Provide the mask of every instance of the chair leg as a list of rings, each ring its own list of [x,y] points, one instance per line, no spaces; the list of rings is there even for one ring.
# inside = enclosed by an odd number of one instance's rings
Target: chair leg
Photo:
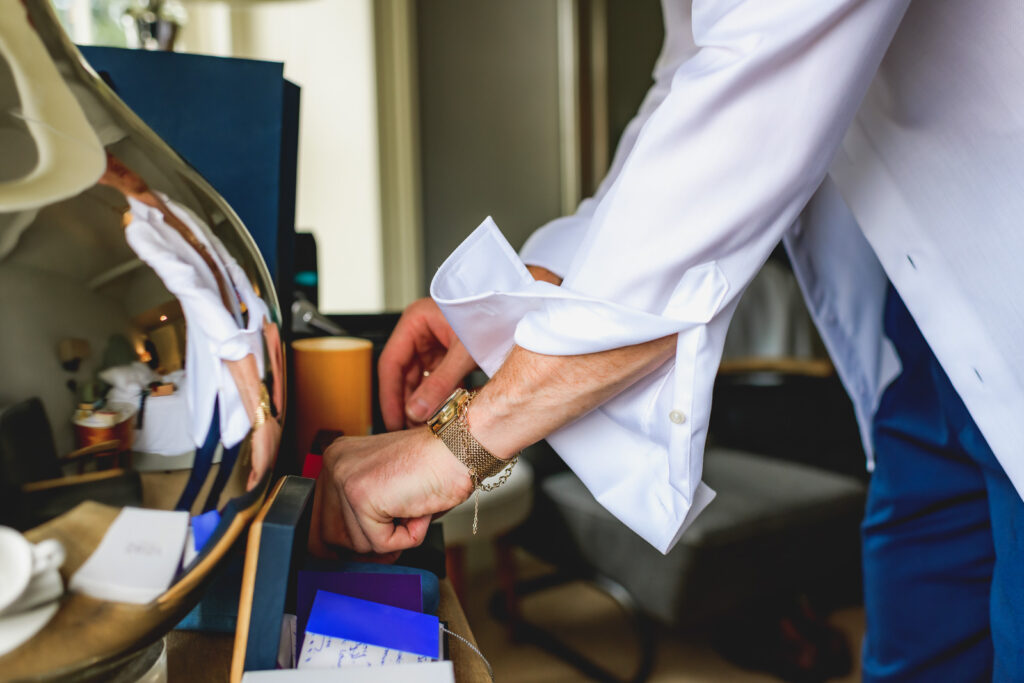
[[[516,634],[519,641],[532,644],[563,660],[593,680],[605,683],[644,683],[651,675],[655,663],[656,645],[653,628],[650,621],[640,610],[627,590],[615,581],[603,576],[590,578],[593,585],[613,599],[632,621],[634,634],[639,648],[639,662],[633,675],[624,679],[610,672],[563,641],[550,631],[519,616],[516,625]],[[577,580],[588,580],[581,577],[557,573],[517,583],[515,589],[517,596],[530,595]],[[502,594],[495,594],[490,602],[491,612],[500,621],[507,622],[512,620],[507,613]]]
[[[618,603],[620,607],[632,620],[634,633],[640,648],[640,660],[636,673],[631,680],[635,683],[641,683],[647,679],[653,671],[656,649],[653,624],[643,613],[627,589],[616,581],[598,574],[593,580],[594,584]]]

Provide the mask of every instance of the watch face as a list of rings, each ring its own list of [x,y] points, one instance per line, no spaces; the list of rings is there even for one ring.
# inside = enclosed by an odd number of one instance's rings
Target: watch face
[[[428,425],[433,426],[437,423],[445,424],[455,416],[457,408],[457,403],[455,400],[464,390],[459,388],[446,398],[430,417],[426,421]]]

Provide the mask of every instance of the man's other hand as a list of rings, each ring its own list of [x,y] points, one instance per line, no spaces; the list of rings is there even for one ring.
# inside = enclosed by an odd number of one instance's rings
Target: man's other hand
[[[262,479],[265,474],[273,469],[281,440],[282,428],[276,419],[268,419],[264,424],[253,431],[251,441],[251,465],[249,474],[247,479],[246,490],[251,491]]]
[[[429,298],[423,298],[407,307],[382,352],[378,363],[380,402],[385,426],[390,431],[423,423],[458,385],[460,381],[477,366],[455,334],[435,302]]]
[[[323,467],[316,486],[309,543],[311,551],[321,556],[329,555],[332,548],[343,547],[362,553],[391,553],[419,545],[425,537],[429,523],[436,514],[447,511],[467,498],[472,491],[472,483],[466,467],[425,427],[368,437],[340,438],[325,450]]]

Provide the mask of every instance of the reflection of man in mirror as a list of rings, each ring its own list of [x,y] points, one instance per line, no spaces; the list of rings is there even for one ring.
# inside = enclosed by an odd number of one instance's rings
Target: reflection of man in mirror
[[[177,507],[186,510],[190,509],[204,482],[219,442],[224,446],[220,470],[206,501],[206,509],[212,509],[228,477],[243,438],[252,430],[252,466],[246,486],[250,491],[272,467],[280,437],[280,425],[272,417],[266,387],[263,383],[263,337],[273,325],[264,302],[258,296],[245,273],[216,238],[203,229],[200,219],[186,208],[150,188],[141,177],[108,152],[108,167],[99,182],[120,191],[128,200],[131,212],[126,215],[125,237],[129,245],[141,259],[155,271],[169,291],[179,299],[187,324],[187,339],[185,383],[196,453],[192,474]],[[278,411],[280,415],[280,349],[269,349]],[[268,344],[280,338],[267,335]],[[242,319],[243,306],[248,319]]]

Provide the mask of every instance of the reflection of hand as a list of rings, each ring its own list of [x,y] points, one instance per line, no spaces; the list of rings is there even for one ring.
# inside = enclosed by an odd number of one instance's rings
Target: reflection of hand
[[[404,312],[381,354],[378,364],[381,410],[387,429],[394,430],[423,422],[476,365],[433,300],[426,298],[412,303]]]
[[[418,545],[423,541],[432,516],[450,509],[467,498],[473,490],[467,468],[455,458],[445,445],[424,427],[376,436],[337,439],[325,452],[323,468],[317,483],[310,535],[310,550],[324,556],[331,546],[342,546],[360,552],[390,553]]]
[[[268,420],[253,431],[251,438],[251,466],[247,482],[246,490],[249,491],[259,484],[265,474],[273,468],[281,439],[281,427],[276,420]]]
[[[279,421],[283,421],[284,409],[284,373],[283,350],[278,326],[274,323],[265,319],[263,325],[264,338],[267,348],[273,381],[273,401]]]

